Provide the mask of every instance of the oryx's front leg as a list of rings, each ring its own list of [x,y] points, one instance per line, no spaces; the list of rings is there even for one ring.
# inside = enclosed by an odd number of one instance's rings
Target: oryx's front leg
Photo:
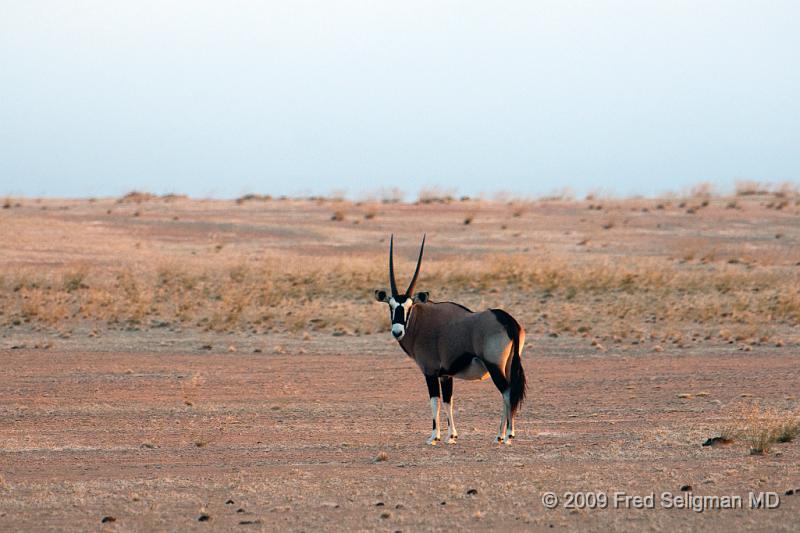
[[[440,390],[439,379],[435,376],[430,376],[426,375],[426,381],[430,398],[432,414],[432,432],[430,437],[427,441],[428,444],[433,445],[437,444],[441,440],[441,436],[439,424],[439,402]]]
[[[446,440],[447,444],[454,444],[458,436],[454,421],[452,400],[453,386],[453,378],[449,376],[440,378],[442,395],[443,406],[448,425],[448,432]]]

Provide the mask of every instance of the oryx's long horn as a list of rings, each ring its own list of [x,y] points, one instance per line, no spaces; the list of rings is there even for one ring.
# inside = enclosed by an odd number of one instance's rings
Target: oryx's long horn
[[[412,297],[415,286],[417,281],[424,249],[426,235],[424,233],[417,264],[415,272],[406,292],[406,297]]]
[[[389,271],[390,285],[392,296],[397,296],[398,294],[395,278],[393,263],[393,234],[391,235],[390,244]]]

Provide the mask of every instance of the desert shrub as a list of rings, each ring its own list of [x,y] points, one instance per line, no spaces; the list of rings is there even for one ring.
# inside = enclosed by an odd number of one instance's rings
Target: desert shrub
[[[268,201],[273,198],[269,195],[264,195],[252,193],[248,193],[236,199],[235,202],[237,205],[241,205],[247,202],[256,201]]]
[[[424,188],[419,191],[418,198],[418,204],[433,204],[437,203],[442,204],[450,203],[454,201],[454,190],[443,190],[437,187],[433,187],[429,188]]]
[[[62,275],[62,288],[67,292],[72,292],[81,289],[85,289],[89,287],[85,282],[88,272],[88,268],[84,266],[85,267],[79,267],[73,270],[69,270]]]
[[[735,187],[735,194],[738,196],[746,196],[768,194],[769,192],[769,186],[760,183],[756,181],[748,180],[744,180],[740,181],[737,181]]]
[[[156,199],[157,196],[148,192],[138,191],[134,191],[136,190],[127,193],[117,200],[117,203],[121,204],[128,203],[135,203],[137,204],[150,201]]]

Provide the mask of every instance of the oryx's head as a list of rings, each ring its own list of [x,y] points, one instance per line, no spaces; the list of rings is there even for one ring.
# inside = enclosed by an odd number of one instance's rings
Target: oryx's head
[[[375,290],[376,300],[387,303],[390,308],[390,316],[392,324],[391,334],[399,341],[404,337],[414,302],[424,303],[428,301],[428,292],[413,293],[418,278],[425,242],[425,235],[423,238],[415,272],[409,285],[404,294],[400,294],[397,289],[393,264],[393,234],[390,241],[389,268],[389,278],[391,289],[390,293],[383,289]]]

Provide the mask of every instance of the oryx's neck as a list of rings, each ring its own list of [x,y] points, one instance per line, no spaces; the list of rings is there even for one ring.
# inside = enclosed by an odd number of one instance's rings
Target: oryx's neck
[[[405,334],[399,343],[403,349],[409,356],[414,357],[413,350],[414,340],[419,329],[421,316],[423,313],[423,306],[419,304],[414,304],[411,309],[409,320],[406,326]]]

